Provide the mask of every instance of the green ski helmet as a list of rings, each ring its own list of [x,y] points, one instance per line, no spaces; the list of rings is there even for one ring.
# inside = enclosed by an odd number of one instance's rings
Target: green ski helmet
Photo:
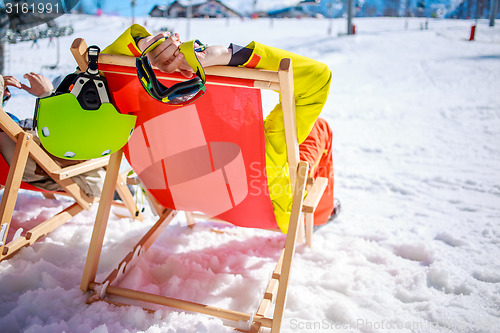
[[[57,89],[55,94],[37,100],[35,115],[37,133],[44,148],[53,155],[64,159],[77,160],[83,160],[96,158],[110,154],[122,148],[127,142],[135,126],[136,116],[120,114],[109,100],[106,79],[99,75],[97,63],[99,48],[95,46],[90,46],[88,51],[89,57],[89,67],[85,73],[68,75]]]

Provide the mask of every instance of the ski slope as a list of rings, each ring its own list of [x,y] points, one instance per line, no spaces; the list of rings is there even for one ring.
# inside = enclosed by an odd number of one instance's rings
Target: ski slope
[[[496,332],[500,330],[500,105],[500,27],[488,28],[488,21],[479,21],[475,42],[468,41],[472,21],[430,20],[426,30],[424,19],[378,18],[355,19],[356,36],[345,36],[345,20],[238,20],[192,20],[188,27],[186,20],[137,19],[153,33],[167,27],[188,39],[197,38],[208,44],[245,44],[254,40],[305,55],[328,64],[334,74],[331,94],[322,114],[332,126],[334,136],[335,190],[344,207],[338,221],[317,231],[312,249],[299,245],[294,262],[282,332]],[[79,286],[95,213],[94,207],[0,265],[0,328],[4,332],[232,332],[220,319],[162,308],[151,314],[138,307],[119,308],[103,303],[87,304]],[[212,225],[202,224],[187,230],[182,215],[163,234],[141,263],[129,272],[122,285],[245,312],[254,312],[284,241],[283,235],[257,230],[221,227],[222,233],[211,232]],[[60,39],[60,57],[58,62],[56,41],[40,40],[35,46],[28,42],[6,46],[6,73],[20,77],[27,71],[41,72],[52,79],[73,71],[76,65],[68,49],[73,39],[80,36],[102,48],[112,42],[132,22],[121,17],[61,16],[59,24],[73,24],[76,34]],[[105,254],[97,279],[103,278],[155,220],[148,209],[143,223],[112,215],[104,243]],[[12,229],[36,223],[71,203],[67,198],[47,202],[38,193],[22,192],[18,198]],[[11,88],[13,97],[5,109],[21,118],[32,116],[35,98]],[[264,105],[269,111],[277,101],[275,93],[264,93]],[[54,70],[43,67],[58,64]]]

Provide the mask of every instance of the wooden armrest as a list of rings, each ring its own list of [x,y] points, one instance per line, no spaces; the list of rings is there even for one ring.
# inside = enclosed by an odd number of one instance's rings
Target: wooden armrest
[[[4,131],[14,142],[17,142],[17,136],[23,131],[21,127],[0,107],[0,129]]]
[[[328,184],[328,179],[323,177],[318,177],[309,191],[304,201],[302,211],[305,213],[314,213],[319,202]]]
[[[59,170],[53,172],[53,175],[60,180],[68,178],[79,175],[83,173],[103,167],[107,166],[109,163],[109,156],[99,158],[90,160],[66,167]]]
[[[204,72],[208,75],[249,79],[254,80],[254,87],[261,89],[280,90],[280,80],[277,72],[273,71],[249,68],[224,66],[211,66],[206,68]],[[86,71],[88,61],[87,44],[83,38],[77,38],[72,42],[71,51],[81,71]],[[116,65],[136,68],[135,57],[129,56],[105,54],[101,53],[99,56],[99,64],[105,64]],[[170,76],[169,79],[176,80]],[[157,77],[161,78],[162,76]]]

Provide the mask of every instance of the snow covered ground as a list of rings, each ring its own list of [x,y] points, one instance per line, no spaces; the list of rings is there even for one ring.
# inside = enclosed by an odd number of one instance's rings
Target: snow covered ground
[[[500,97],[500,27],[490,28],[486,21],[480,21],[474,42],[467,41],[472,21],[429,20],[427,30],[423,19],[367,18],[355,20],[357,35],[345,37],[345,20],[193,20],[188,30],[185,20],[146,20],[150,32],[166,27],[210,44],[235,42],[243,45],[254,39],[320,60],[331,67],[334,82],[323,116],[330,122],[334,133],[334,160],[336,168],[336,192],[344,207],[338,221],[316,232],[313,248],[297,247],[282,332],[498,332],[500,328]],[[78,215],[72,221],[0,265],[0,326],[2,332],[231,332],[219,319],[164,309],[149,314],[138,307],[119,308],[102,303],[85,304],[86,296],[78,289],[96,209]],[[209,231],[211,226],[200,224],[192,230],[184,228],[184,216],[179,217],[122,283],[128,286],[246,312],[254,312],[284,240],[283,235],[256,230],[225,227],[222,234]],[[57,69],[43,68],[57,63],[57,43],[40,39],[38,46],[26,43],[7,46],[6,73],[21,76],[27,71],[41,72],[51,78],[71,72],[76,67],[68,50],[74,37],[84,37],[89,44],[107,45],[129,25],[128,19],[113,17],[61,17],[61,24],[73,22],[76,34],[60,39],[61,51]],[[112,216],[104,244],[105,252],[98,278],[103,278],[154,219],[148,210],[145,224]],[[37,193],[21,192],[13,219],[15,227],[34,223],[70,204],[70,200],[46,201]],[[14,96],[5,109],[21,117],[31,116],[35,99],[11,88]],[[277,98],[266,92],[263,103],[270,109]]]

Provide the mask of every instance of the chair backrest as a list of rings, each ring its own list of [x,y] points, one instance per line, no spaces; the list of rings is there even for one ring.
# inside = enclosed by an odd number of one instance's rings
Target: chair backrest
[[[125,155],[130,164],[148,190],[164,207],[178,210],[199,211],[240,226],[269,229],[278,228],[269,194],[267,181],[263,115],[260,89],[280,90],[283,86],[277,72],[265,71],[243,68],[217,67],[206,68],[207,78],[207,92],[194,103],[183,107],[172,106],[156,101],[145,92],[138,79],[135,68],[135,58],[101,54],[99,60],[99,67],[106,77],[114,105],[120,112],[137,116],[136,127],[128,143],[124,148]],[[295,170],[298,162],[298,144],[295,136],[294,115],[287,117],[293,133],[287,137],[287,142],[295,142],[288,148],[290,169]],[[186,79],[179,73],[167,74],[156,71],[157,78],[167,87]],[[82,71],[87,61],[78,57],[86,47],[75,41],[71,49]]]
[[[137,78],[126,73],[135,72],[133,68],[124,67],[121,74],[116,72],[116,66],[101,65],[101,70],[105,73],[115,106],[122,113],[137,115],[136,127],[128,143],[124,148],[125,156],[136,173],[150,193],[165,207],[178,210],[197,211],[232,223],[239,226],[269,228],[277,227],[267,185],[262,107],[260,90],[251,88],[211,84],[207,84],[207,92],[193,104],[181,107],[164,104],[153,99],[144,90]],[[171,86],[174,82],[163,77],[159,80],[166,86]]]

